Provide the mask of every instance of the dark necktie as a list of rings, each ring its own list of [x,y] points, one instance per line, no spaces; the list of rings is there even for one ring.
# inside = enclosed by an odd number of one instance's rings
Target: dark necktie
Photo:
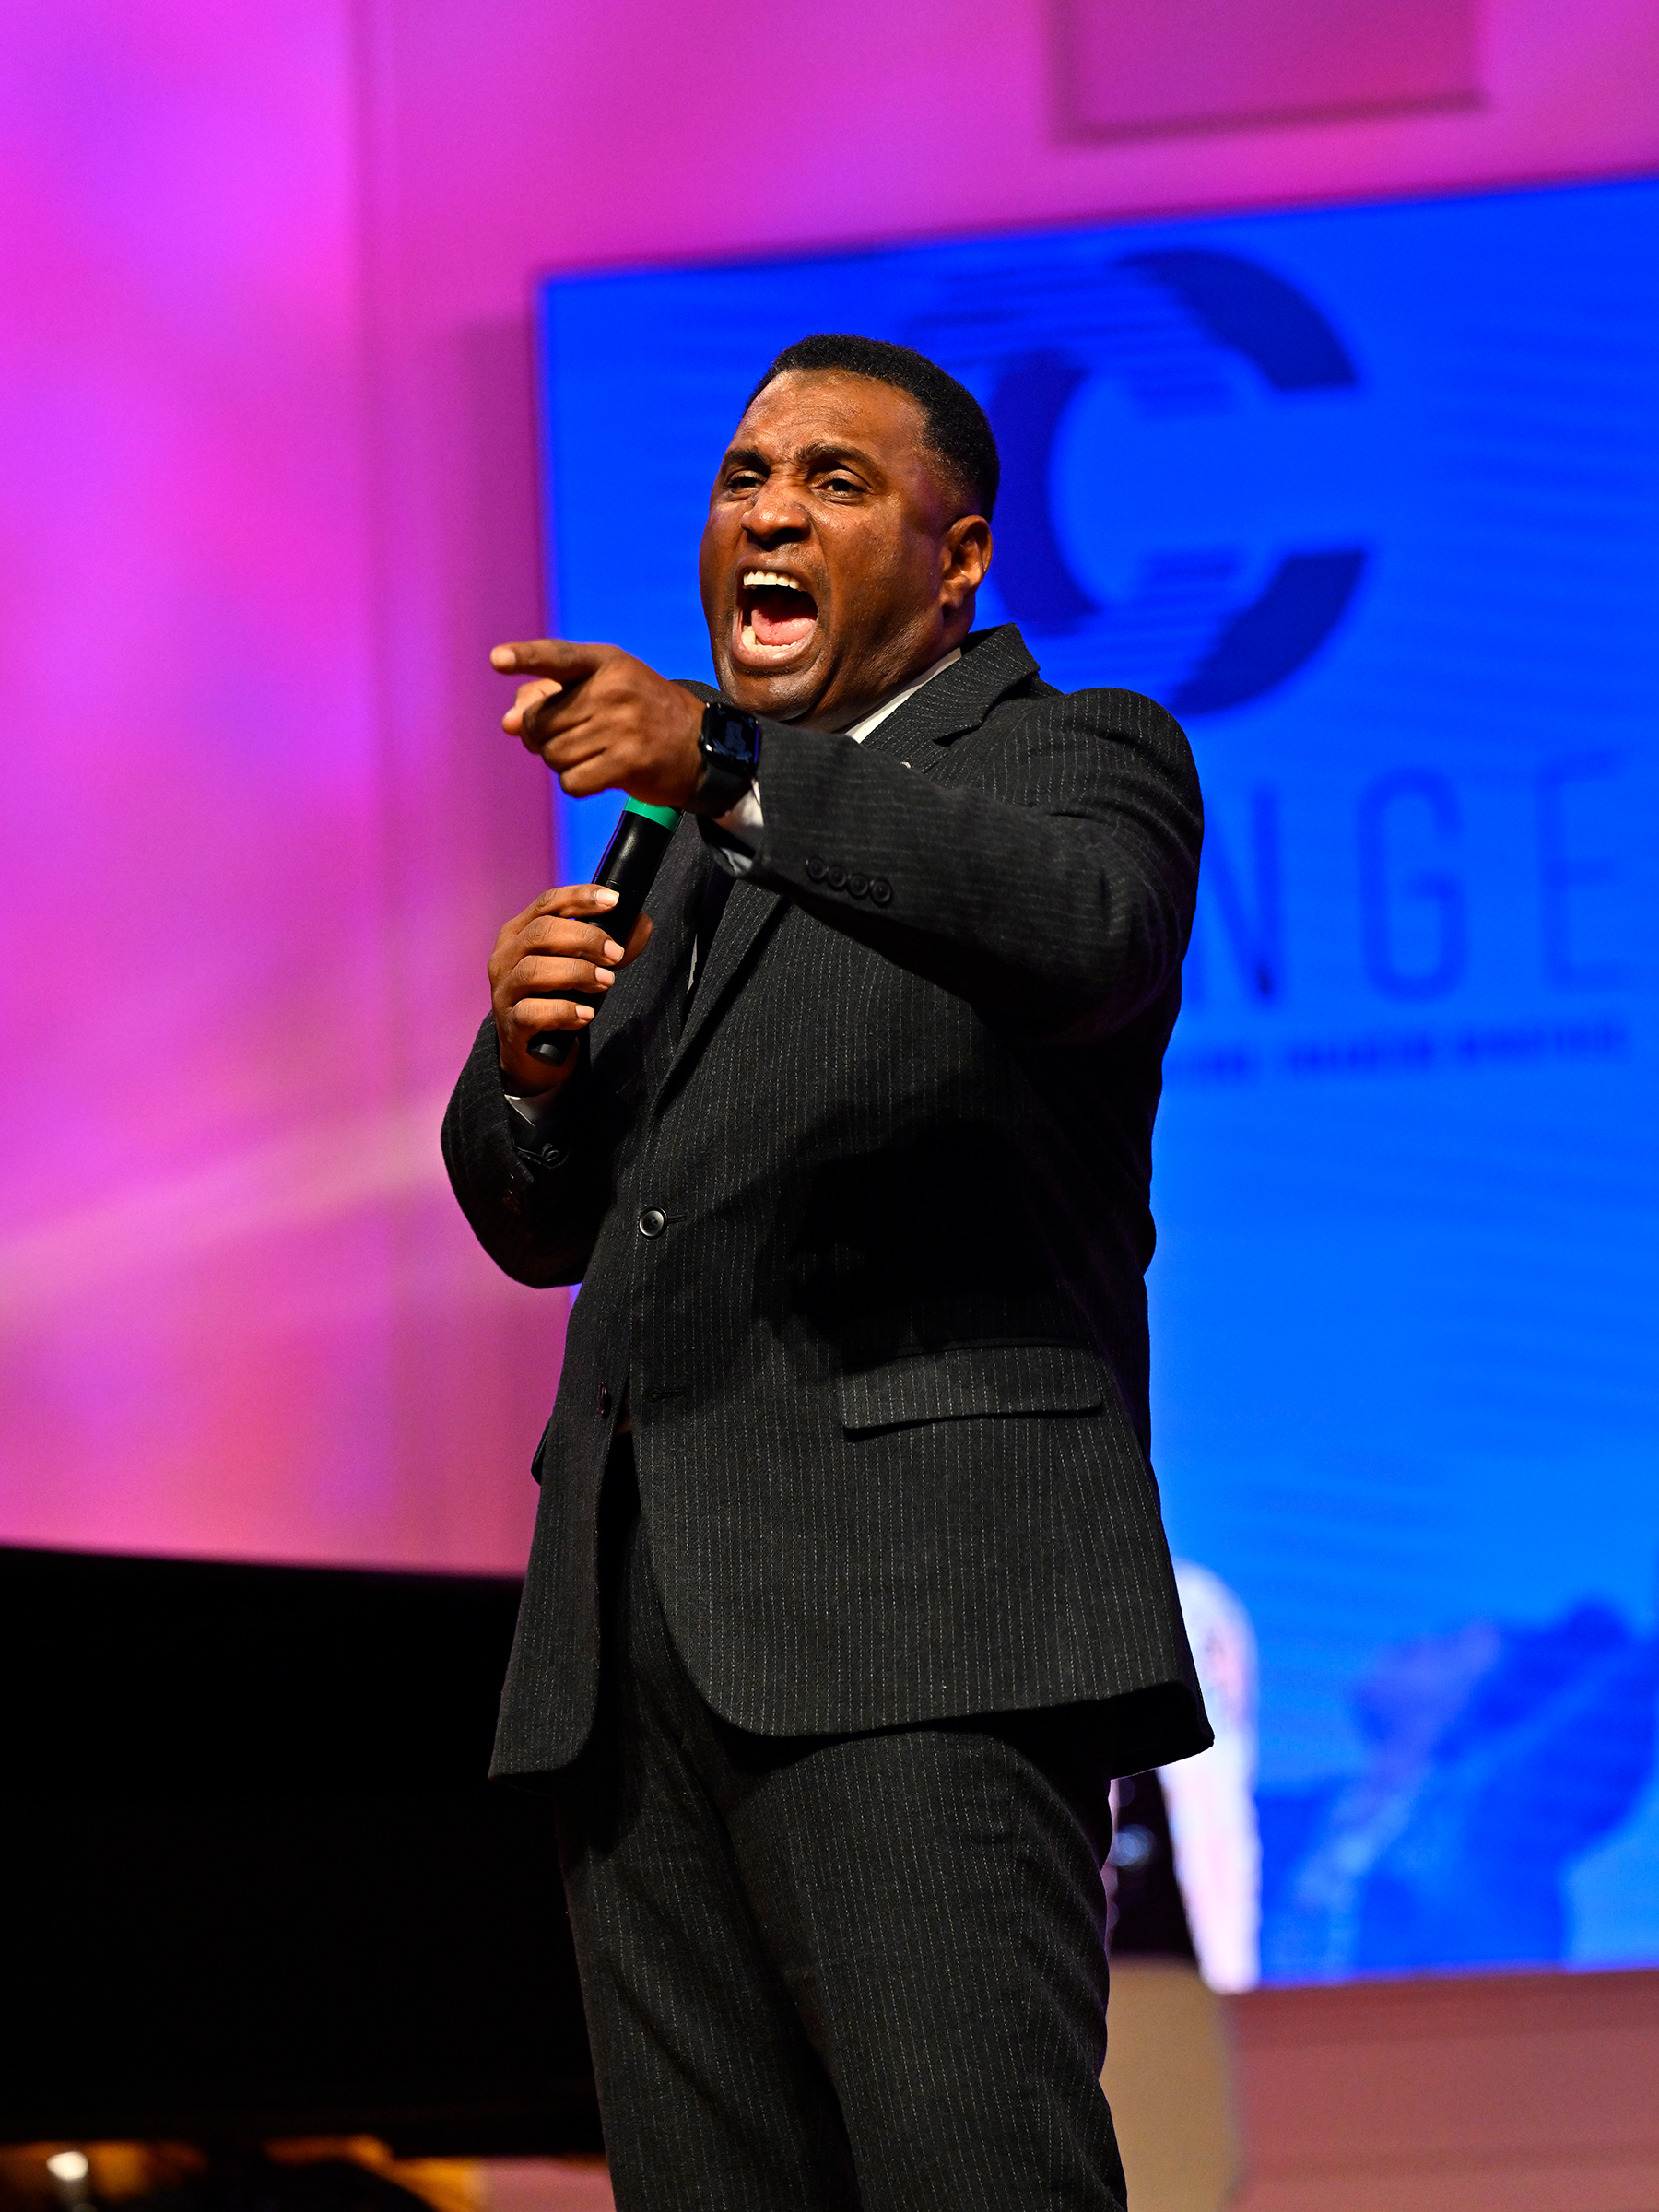
[[[700,895],[694,941],[694,958],[687,994],[688,1006],[702,978],[719,924],[736,879],[727,869],[716,863],[710,870]]]

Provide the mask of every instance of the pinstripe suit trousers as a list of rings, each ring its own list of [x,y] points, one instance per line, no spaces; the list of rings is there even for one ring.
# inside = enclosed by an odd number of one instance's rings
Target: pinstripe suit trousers
[[[1105,1759],[1082,1707],[835,1735],[759,1737],[722,1720],[700,1696],[672,1643],[656,1586],[625,1437],[606,1473],[601,1706],[588,1747],[558,1783],[561,1855],[618,2207],[635,2212],[1122,2212],[1124,2186],[1111,2117],[1098,2082],[1105,2044],[1106,1959],[1100,1865],[1111,1840]]]

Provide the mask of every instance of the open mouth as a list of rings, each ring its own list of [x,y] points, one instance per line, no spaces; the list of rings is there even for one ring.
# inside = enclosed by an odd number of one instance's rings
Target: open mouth
[[[742,576],[737,612],[741,642],[746,651],[773,653],[788,653],[808,639],[818,618],[818,605],[812,594],[797,580],[771,570],[751,569]]]

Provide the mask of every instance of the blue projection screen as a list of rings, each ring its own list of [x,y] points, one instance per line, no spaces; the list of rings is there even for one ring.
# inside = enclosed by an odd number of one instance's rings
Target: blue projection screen
[[[1156,1458],[1177,1554],[1218,1576],[1249,1614],[1259,1659],[1260,1962],[1269,1981],[1537,1960],[1596,1966],[1658,1962],[1659,1185],[1654,1142],[1659,811],[1659,186],[1650,183],[986,239],[818,258],[552,280],[539,300],[555,618],[562,634],[618,641],[671,675],[710,674],[694,563],[710,480],[750,384],[777,348],[811,329],[852,329],[918,345],[963,378],[992,413],[1006,464],[983,623],[1016,620],[1053,683],[1145,689],[1188,726],[1207,794],[1205,881],[1159,1132],[1153,1299]],[[560,803],[563,879],[590,874],[617,807]]]

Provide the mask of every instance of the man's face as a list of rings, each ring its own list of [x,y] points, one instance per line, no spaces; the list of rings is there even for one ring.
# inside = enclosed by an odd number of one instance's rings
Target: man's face
[[[775,719],[843,728],[959,642],[971,624],[974,592],[990,562],[990,531],[982,517],[962,516],[924,440],[925,419],[918,402],[891,386],[847,371],[790,371],[769,382],[746,413],[717,474],[700,553],[701,595],[722,690],[739,706]]]

